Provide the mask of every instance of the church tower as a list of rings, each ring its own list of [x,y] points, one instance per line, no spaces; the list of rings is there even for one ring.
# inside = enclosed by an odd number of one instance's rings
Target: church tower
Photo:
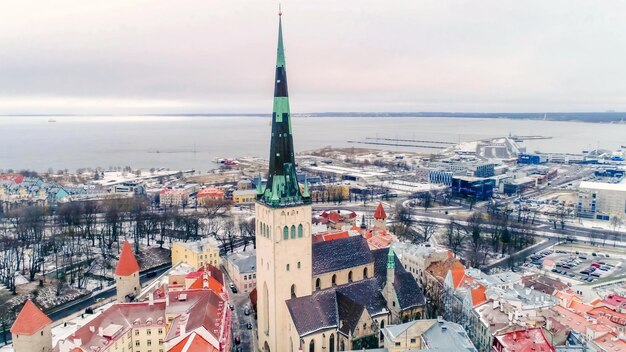
[[[278,45],[274,89],[274,97],[269,162],[269,173],[266,187],[257,186],[257,199],[255,207],[256,224],[257,292],[257,305],[259,348],[263,351],[291,351],[293,346],[298,346],[299,341],[291,341],[289,330],[289,313],[285,301],[295,296],[303,296],[312,294],[312,240],[310,235],[311,229],[311,202],[306,183],[302,193],[296,177],[295,159],[289,103],[282,31],[282,14],[279,13]]]

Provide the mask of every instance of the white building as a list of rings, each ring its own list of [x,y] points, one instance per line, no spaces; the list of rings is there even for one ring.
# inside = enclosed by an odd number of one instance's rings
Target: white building
[[[591,218],[599,220],[609,220],[615,216],[622,218],[626,218],[626,183],[618,183],[616,184],[610,183],[590,182],[582,181],[579,187],[577,210],[579,217]]]

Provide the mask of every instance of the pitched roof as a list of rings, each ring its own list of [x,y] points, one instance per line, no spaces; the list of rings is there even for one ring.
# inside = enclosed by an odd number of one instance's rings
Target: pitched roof
[[[216,352],[219,350],[215,348],[207,341],[201,336],[194,332],[183,339],[178,343],[168,350],[168,352]]]
[[[140,268],[138,263],[133,252],[129,242],[125,241],[123,245],[119,260],[114,274],[121,276],[129,276],[137,272],[139,272]]]
[[[29,299],[28,299],[18,315],[10,330],[12,334],[20,334],[31,335],[41,330],[53,321]]]
[[[378,206],[374,214],[374,218],[379,220],[383,220],[387,218],[387,216],[384,209],[382,205],[383,204],[379,202]]]
[[[486,292],[486,287],[479,283],[475,288],[471,289],[472,301],[474,307],[475,307],[487,301]]]
[[[366,240],[361,236],[353,236],[347,238],[330,241],[319,242],[313,244],[312,249],[313,259],[312,257],[313,275],[317,275],[329,272],[367,264],[374,261]]]
[[[546,338],[541,328],[531,328],[525,330],[509,332],[510,333],[495,337],[502,346],[504,351],[513,351],[513,350],[521,352],[542,351],[551,352],[556,351]]]
[[[352,300],[344,294],[338,292],[337,296],[339,320],[340,322],[339,330],[347,335],[354,332],[357,327],[360,318],[364,310],[364,306]]]
[[[300,336],[305,336],[314,332],[340,326],[340,320],[344,320],[344,329],[352,329],[357,322],[365,308],[371,316],[376,316],[382,313],[387,313],[386,303],[382,294],[382,290],[374,277],[344,285],[316,291],[311,296],[297,297],[286,301],[291,317]]]

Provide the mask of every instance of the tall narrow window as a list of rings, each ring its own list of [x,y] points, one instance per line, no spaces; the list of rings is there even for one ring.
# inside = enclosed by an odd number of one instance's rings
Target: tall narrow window
[[[333,274],[331,281],[332,285],[335,286],[336,284],[336,274]]]
[[[286,267],[286,271],[289,271],[290,269],[290,264],[287,264]]]
[[[296,288],[294,283],[291,287],[291,297],[294,298],[296,297]]]
[[[296,229],[295,225],[292,225],[291,228],[291,239],[295,239],[296,237]]]
[[[315,343],[313,339],[310,341],[309,348],[309,352],[315,352]]]
[[[352,282],[352,272],[351,270],[348,274],[348,282]]]
[[[283,229],[283,238],[284,240],[288,240],[289,238],[289,229],[286,225]]]
[[[301,223],[299,226],[298,224],[298,237],[301,238],[303,237],[303,227]]]
[[[329,338],[329,352],[335,352],[335,341],[334,334],[331,334]]]
[[[364,279],[368,278],[368,269],[366,266],[363,271],[363,275]]]
[[[321,279],[319,278],[316,279],[315,289],[318,290],[321,288]]]

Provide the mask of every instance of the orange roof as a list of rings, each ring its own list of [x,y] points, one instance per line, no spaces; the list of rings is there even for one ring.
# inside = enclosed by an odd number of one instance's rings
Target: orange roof
[[[313,243],[323,242],[326,241],[331,241],[339,239],[342,239],[350,237],[348,231],[339,231],[337,232],[324,232],[313,235]]]
[[[214,278],[214,277],[209,276],[207,277],[208,281],[208,288],[214,292],[219,293],[223,291],[223,287],[221,283]],[[204,287],[204,279],[205,278],[201,277],[195,280],[188,288],[189,289],[203,289]]]
[[[477,284],[479,285],[475,288],[471,290],[472,300],[473,306],[475,307],[487,301],[487,298],[485,293],[486,291],[486,287],[481,284]]]
[[[465,272],[465,268],[462,263],[459,262],[461,261],[454,261],[450,269],[452,276],[454,288],[458,288],[463,281],[464,278],[466,277]],[[468,277],[469,281],[473,282],[470,277]]]
[[[41,330],[48,325],[52,323],[52,320],[29,299],[28,299],[18,315],[10,330],[12,334],[19,334],[32,335]]]
[[[379,202],[378,206],[374,214],[374,218],[379,220],[383,220],[387,218],[387,216],[384,209],[382,205],[383,204]]]
[[[137,272],[139,272],[140,268],[130,245],[128,241],[125,241],[122,247],[120,258],[115,271],[115,274],[121,276],[129,276]]]
[[[169,352],[215,352],[219,351],[201,336],[193,332],[186,337],[174,346],[167,351]]]

